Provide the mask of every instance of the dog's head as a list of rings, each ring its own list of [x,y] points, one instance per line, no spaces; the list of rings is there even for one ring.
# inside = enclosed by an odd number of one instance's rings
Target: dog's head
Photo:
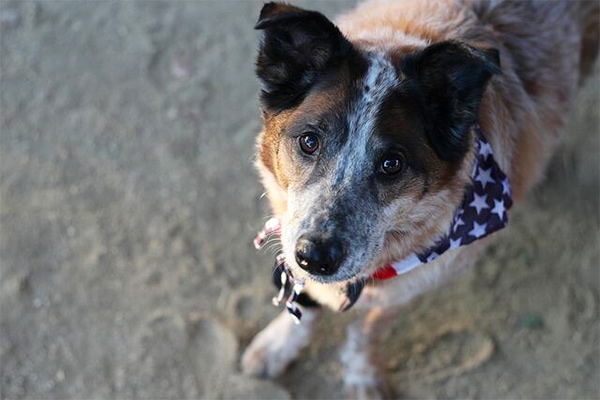
[[[257,64],[257,73],[262,85],[261,101],[264,129],[258,140],[258,166],[271,201],[282,220],[282,248],[293,274],[326,283],[343,281],[369,274],[385,263],[430,246],[447,228],[470,180],[473,139],[472,126],[477,123],[479,107],[486,84],[492,75],[499,72],[498,52],[492,49],[481,50],[456,41],[439,42],[420,48],[396,46],[392,50],[378,51],[347,40],[334,24],[321,14],[278,3],[269,3],[263,7],[256,29],[263,30]]]

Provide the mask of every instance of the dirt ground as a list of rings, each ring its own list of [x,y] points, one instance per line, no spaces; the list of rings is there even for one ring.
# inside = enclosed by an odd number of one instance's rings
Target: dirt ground
[[[279,381],[269,382],[243,378],[238,367],[240,354],[253,335],[281,310],[270,305],[272,254],[255,252],[251,241],[269,213],[252,163],[255,136],[260,124],[253,66],[258,34],[252,29],[262,2],[254,1],[121,1],[0,1],[1,175],[0,398],[9,399],[342,398],[339,346],[352,313],[326,315],[313,344]],[[562,147],[553,160],[547,178],[524,203],[512,211],[509,228],[499,233],[475,271],[443,289],[419,299],[399,317],[382,343],[383,363],[397,395],[413,398],[599,399],[600,173],[599,82],[597,73],[581,93]],[[299,3],[332,15],[348,7],[348,2]]]

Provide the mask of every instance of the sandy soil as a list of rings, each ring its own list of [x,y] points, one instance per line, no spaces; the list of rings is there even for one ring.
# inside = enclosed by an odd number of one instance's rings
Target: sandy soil
[[[241,349],[279,310],[270,305],[272,254],[255,252],[250,241],[269,212],[252,165],[255,135],[260,125],[257,100],[258,85],[252,74],[257,37],[252,28],[261,5],[258,1],[184,2],[0,1],[1,170],[0,397],[10,399],[341,398],[339,348],[350,313],[324,317],[314,344],[277,382],[256,381],[240,376],[238,365]],[[444,289],[420,299],[400,316],[382,344],[387,374],[398,395],[414,398],[599,398],[599,225],[599,82],[597,73],[581,94],[563,146],[554,159],[545,182],[511,216],[510,228],[500,233],[475,271]],[[332,15],[349,5],[339,2],[301,3]]]

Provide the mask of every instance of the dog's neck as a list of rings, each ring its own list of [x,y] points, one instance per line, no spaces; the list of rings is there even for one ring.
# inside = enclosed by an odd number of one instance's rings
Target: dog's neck
[[[466,189],[463,202],[456,212],[447,234],[439,238],[431,248],[421,253],[413,253],[401,260],[384,265],[369,276],[363,276],[348,285],[345,295],[346,298],[341,307],[343,311],[351,307],[359,297],[363,287],[370,280],[386,280],[409,272],[421,265],[431,262],[449,250],[470,244],[474,241],[485,237],[505,227],[508,221],[507,210],[513,205],[507,176],[500,168],[494,158],[491,147],[483,135],[479,127],[476,127],[476,155],[471,174],[472,184]],[[287,310],[299,322],[301,313],[295,302],[303,287],[303,282],[294,279],[282,256],[276,262],[275,275],[280,278],[280,292],[273,302],[279,304],[285,297]],[[280,222],[276,217],[267,222],[254,241],[255,247],[261,248],[270,235],[280,235]]]

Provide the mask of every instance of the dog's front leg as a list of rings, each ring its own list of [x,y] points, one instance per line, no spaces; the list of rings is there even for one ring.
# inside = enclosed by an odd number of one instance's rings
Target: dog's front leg
[[[362,314],[359,319],[348,325],[346,342],[341,354],[341,360],[345,368],[344,383],[347,397],[354,399],[366,399],[391,398],[391,393],[375,360],[380,336],[392,319],[392,317],[399,309],[392,309],[374,308]]]
[[[435,261],[425,265],[403,276],[389,281],[385,284],[366,286],[353,309],[363,312],[357,321],[349,325],[347,332],[347,343],[342,354],[342,361],[346,369],[344,381],[350,398],[366,398],[389,397],[390,393],[375,363],[380,334],[385,331],[386,325],[393,321],[393,317],[410,303],[413,299],[438,287],[442,284],[456,278],[469,269],[485,245],[480,242],[458,252],[446,253]]]
[[[258,333],[244,353],[241,361],[242,371],[247,375],[262,378],[275,378],[282,374],[288,365],[297,358],[300,353],[310,342],[316,323],[321,312],[320,308],[312,307],[302,308],[302,320],[301,324],[296,324],[291,316],[285,311],[275,318],[268,326]]]

